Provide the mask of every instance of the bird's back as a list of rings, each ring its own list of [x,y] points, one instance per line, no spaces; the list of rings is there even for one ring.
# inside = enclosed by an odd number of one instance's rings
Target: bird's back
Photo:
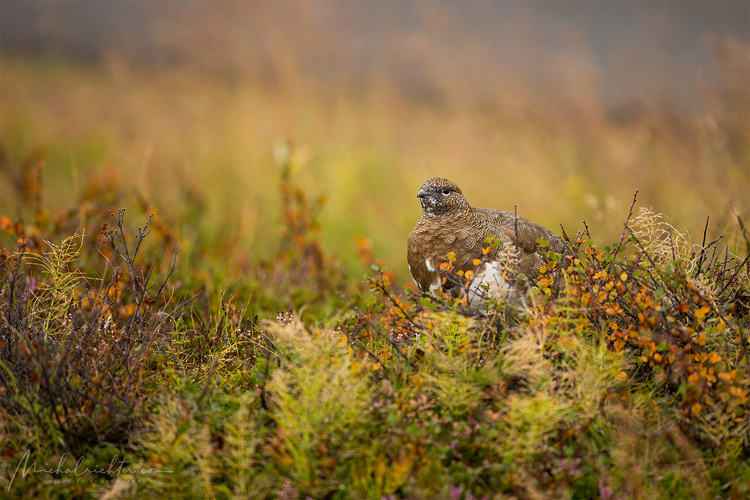
[[[478,220],[486,222],[486,228],[482,228],[484,233],[495,235],[502,240],[509,240],[515,247],[517,238],[517,243],[519,250],[529,253],[533,253],[541,250],[536,240],[543,239],[549,243],[548,249],[558,253],[565,253],[565,246],[563,240],[551,231],[538,224],[505,211],[485,208],[475,208]]]

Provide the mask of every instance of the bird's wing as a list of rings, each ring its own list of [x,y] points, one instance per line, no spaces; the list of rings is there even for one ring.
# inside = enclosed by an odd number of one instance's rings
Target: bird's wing
[[[536,241],[542,238],[550,244],[548,249],[560,253],[564,252],[564,245],[561,239],[551,231],[540,225],[521,217],[517,217],[513,214],[499,210],[479,208],[475,209],[480,216],[489,222],[491,229],[505,245],[509,243],[516,246],[516,237],[519,250],[528,254],[544,250]]]

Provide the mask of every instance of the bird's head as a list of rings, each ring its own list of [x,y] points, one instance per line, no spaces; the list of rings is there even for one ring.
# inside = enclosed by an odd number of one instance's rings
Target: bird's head
[[[425,214],[432,216],[439,216],[462,212],[470,209],[470,206],[464,197],[460,188],[454,183],[448,179],[435,177],[427,180],[423,182],[417,195],[420,200],[421,205]]]

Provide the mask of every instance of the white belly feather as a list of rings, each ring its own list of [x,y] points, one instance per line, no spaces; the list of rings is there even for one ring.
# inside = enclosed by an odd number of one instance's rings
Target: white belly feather
[[[526,293],[518,289],[515,284],[508,281],[507,269],[505,272],[501,269],[499,262],[495,260],[484,264],[477,270],[474,277],[467,287],[467,301],[469,306],[472,311],[478,310],[486,300],[496,300],[499,298],[504,301],[514,305],[521,305],[526,306]]]

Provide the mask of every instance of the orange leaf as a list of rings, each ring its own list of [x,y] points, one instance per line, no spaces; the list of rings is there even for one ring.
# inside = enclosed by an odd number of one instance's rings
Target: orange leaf
[[[0,216],[0,229],[9,233],[14,229],[12,221],[6,216],[4,216],[6,215]]]

